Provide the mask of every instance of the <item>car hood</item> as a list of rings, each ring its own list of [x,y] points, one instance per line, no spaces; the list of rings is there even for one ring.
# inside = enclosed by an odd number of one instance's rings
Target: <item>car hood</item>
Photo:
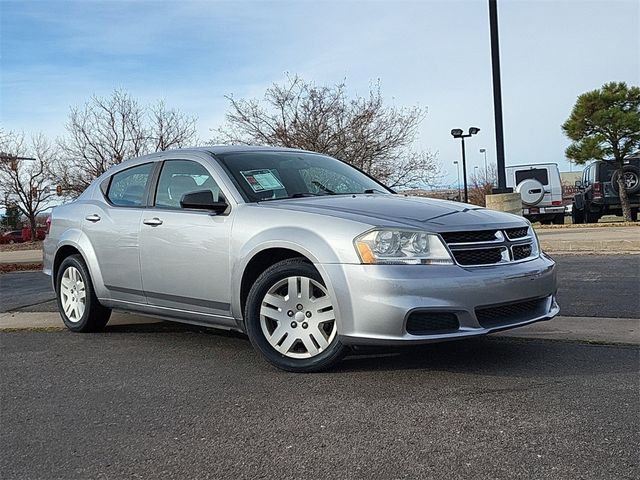
[[[521,226],[527,224],[525,219],[516,215],[495,211],[472,205],[456,202],[400,195],[366,194],[338,195],[275,200],[260,203],[259,206],[288,210],[320,214],[325,216],[342,218],[375,226],[404,226],[422,228],[437,232],[444,231],[476,230],[485,228]]]

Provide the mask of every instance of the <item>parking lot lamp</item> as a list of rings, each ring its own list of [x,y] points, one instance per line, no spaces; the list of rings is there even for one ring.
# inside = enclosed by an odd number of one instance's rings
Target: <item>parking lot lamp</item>
[[[480,148],[479,152],[483,154],[484,154],[484,162],[485,178],[488,178],[487,158],[486,148]]]
[[[460,168],[459,163],[457,160],[452,163],[455,165],[456,165],[457,173],[457,182],[458,198],[457,196],[458,201],[461,201],[461,194],[460,175]]]
[[[464,193],[465,203],[468,203],[468,187],[466,166],[465,145],[465,138],[467,138],[478,133],[480,129],[476,127],[470,127],[467,134],[464,134],[462,129],[451,129],[451,135],[455,138],[461,138],[462,152],[463,175],[464,183]]]

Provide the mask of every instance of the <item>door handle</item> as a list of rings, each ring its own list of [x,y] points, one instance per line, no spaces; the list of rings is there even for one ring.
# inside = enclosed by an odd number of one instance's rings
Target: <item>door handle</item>
[[[92,222],[97,222],[101,220],[101,217],[98,215],[96,214],[92,214],[85,217],[86,220]]]
[[[162,225],[163,221],[160,219],[156,217],[154,217],[150,219],[144,219],[143,222],[144,224],[152,226],[157,226]]]

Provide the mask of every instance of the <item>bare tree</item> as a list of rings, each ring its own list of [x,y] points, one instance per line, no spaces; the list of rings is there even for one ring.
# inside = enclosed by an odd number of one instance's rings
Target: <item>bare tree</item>
[[[175,109],[168,109],[163,101],[159,101],[149,109],[150,127],[150,135],[149,139],[151,143],[150,147],[155,151],[162,151],[174,148],[179,148],[185,146],[190,142],[194,140],[196,136],[196,122],[195,118],[187,115]]]
[[[497,168],[495,164],[490,164],[486,171],[483,169],[478,169],[471,177],[471,181],[469,187],[469,203],[481,206],[486,206],[486,196],[491,194],[494,187],[495,187],[497,176]]]
[[[375,85],[366,97],[348,98],[344,82],[334,86],[318,86],[293,75],[283,84],[274,84],[266,90],[263,100],[249,99],[237,99],[232,96],[227,96],[230,108],[226,116],[226,124],[216,129],[212,143],[255,144],[300,148],[327,154],[348,162],[392,187],[404,187],[433,183],[439,172],[436,155],[430,152],[416,152],[411,148],[416,138],[418,126],[427,112],[419,107],[401,108],[384,105],[379,85]]]
[[[27,146],[24,134],[9,133],[1,136],[0,150],[2,154],[0,164],[0,183],[1,195],[7,205],[14,205],[29,221],[32,241],[37,238],[37,217],[50,206],[50,200],[56,195],[51,192],[51,166],[55,160],[56,152],[55,146],[42,134],[34,135]]]
[[[94,96],[82,107],[72,107],[66,127],[67,135],[58,142],[64,157],[56,170],[64,190],[72,194],[80,194],[96,178],[113,165],[146,153],[183,146],[195,140],[195,119],[174,109],[168,109],[162,101],[150,107],[142,106],[124,90],[115,90],[110,97],[105,98]]]

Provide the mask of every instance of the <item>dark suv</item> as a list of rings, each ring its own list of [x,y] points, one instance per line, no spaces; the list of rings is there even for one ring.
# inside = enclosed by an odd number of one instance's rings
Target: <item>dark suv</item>
[[[574,197],[572,207],[573,223],[596,223],[603,215],[622,215],[622,208],[618,192],[618,187],[615,163],[608,161],[596,161],[584,169],[582,179],[575,183],[579,190]],[[637,222],[640,205],[640,157],[636,156],[626,159],[623,171],[625,187],[631,208],[632,219]]]

